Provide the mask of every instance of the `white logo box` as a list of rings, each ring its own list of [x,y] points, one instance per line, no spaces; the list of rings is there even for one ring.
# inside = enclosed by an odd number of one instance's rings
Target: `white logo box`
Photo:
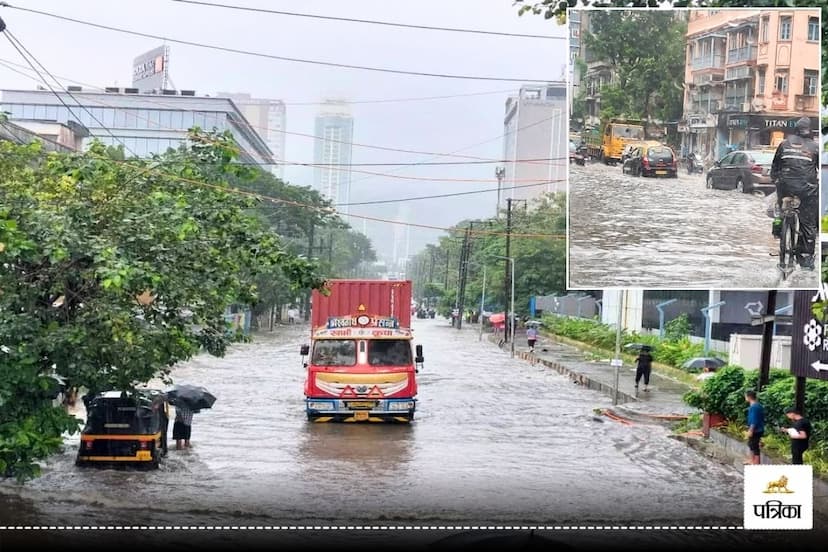
[[[813,526],[813,471],[811,465],[746,465],[744,472],[744,528],[774,530],[784,529],[799,530],[811,530]]]

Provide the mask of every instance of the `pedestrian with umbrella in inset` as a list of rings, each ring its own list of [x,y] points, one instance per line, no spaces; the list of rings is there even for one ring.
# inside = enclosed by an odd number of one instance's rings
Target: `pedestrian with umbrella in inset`
[[[179,385],[167,392],[169,402],[175,407],[176,413],[173,429],[173,438],[176,442],[176,449],[179,450],[183,448],[190,448],[191,429],[193,414],[202,409],[210,409],[217,398],[204,388],[190,385]]]
[[[644,378],[644,391],[649,392],[649,383],[652,366],[652,362],[653,358],[651,354],[651,347],[646,345],[641,347],[639,355],[635,358],[636,365],[635,388],[637,392],[640,380]]]

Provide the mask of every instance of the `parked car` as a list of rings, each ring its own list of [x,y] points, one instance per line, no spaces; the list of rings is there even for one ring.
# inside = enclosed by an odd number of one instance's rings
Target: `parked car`
[[[633,148],[628,159],[622,164],[622,173],[638,176],[662,176],[674,178],[678,176],[676,153],[668,146],[658,143],[654,143],[650,142]]]
[[[574,162],[578,165],[585,165],[585,158],[581,151],[581,148],[573,141],[569,141],[569,162],[572,163]]]
[[[743,193],[750,193],[756,195],[767,195],[775,191],[775,187],[770,178],[770,170],[774,155],[774,151],[766,150],[737,150],[728,154],[714,165],[708,172],[706,178],[707,188],[716,189],[733,190]]]

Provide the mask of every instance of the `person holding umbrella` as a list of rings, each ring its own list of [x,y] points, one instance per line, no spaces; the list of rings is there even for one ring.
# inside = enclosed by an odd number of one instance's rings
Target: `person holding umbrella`
[[[176,414],[173,429],[173,438],[176,442],[176,449],[179,450],[183,447],[190,448],[191,428],[193,414],[202,409],[208,409],[212,407],[216,399],[211,393],[204,388],[191,385],[178,385],[167,392],[168,399],[175,408]]]
[[[652,362],[653,358],[650,352],[651,348],[645,345],[641,347],[639,355],[635,358],[636,366],[635,387],[636,391],[639,387],[639,383],[643,376],[644,382],[644,391],[649,392],[649,383],[652,366]]]

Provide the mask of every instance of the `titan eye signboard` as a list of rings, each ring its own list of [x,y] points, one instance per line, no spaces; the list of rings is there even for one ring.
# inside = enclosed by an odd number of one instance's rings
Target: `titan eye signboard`
[[[132,81],[132,86],[142,91],[156,90],[165,88],[168,74],[167,70],[169,51],[167,46],[160,46],[141,55],[135,58],[133,62]]]
[[[828,380],[828,321],[815,317],[812,311],[813,304],[818,301],[828,301],[828,285],[824,284],[820,290],[798,290],[794,292],[793,321],[791,349],[791,371],[795,376],[817,379]]]

